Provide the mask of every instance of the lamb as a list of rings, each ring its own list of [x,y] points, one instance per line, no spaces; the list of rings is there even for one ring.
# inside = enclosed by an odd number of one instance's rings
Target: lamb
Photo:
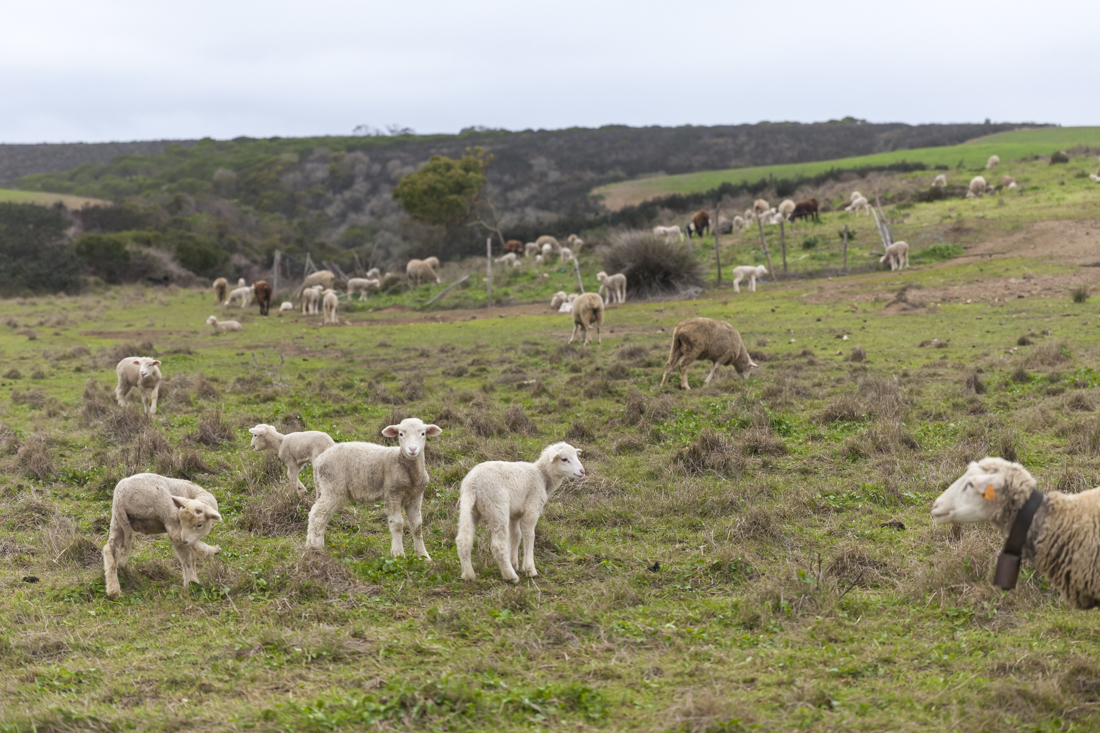
[[[1083,610],[1100,606],[1100,571],[1095,560],[1100,553],[1100,487],[1074,494],[1037,492],[1035,478],[1021,465],[997,457],[987,457],[979,461],[970,463],[964,474],[942,493],[932,506],[932,518],[937,524],[990,522],[1007,539],[1018,514],[1031,497],[1040,502],[1020,549],[1020,556],[1033,564],[1035,568],[1060,594],[1067,607]],[[1006,590],[1015,585],[1013,576],[1004,583],[995,583]]]
[[[517,260],[517,254],[513,252],[509,252],[496,259],[493,261],[499,263],[503,262],[511,264]]]
[[[660,387],[666,386],[672,368],[679,362],[681,386],[684,390],[690,390],[686,376],[688,367],[695,361],[701,359],[711,359],[714,364],[703,385],[709,384],[719,366],[730,363],[742,378],[747,378],[752,368],[759,366],[752,361],[738,331],[727,323],[704,317],[694,317],[680,322],[675,328],[668,362]]]
[[[857,191],[853,191],[850,196],[850,201],[854,203],[858,199],[864,199],[866,198],[861,192]]]
[[[573,301],[566,301],[562,302],[558,309],[558,313],[564,314],[573,313]]]
[[[778,212],[782,215],[783,220],[789,220],[796,207],[795,201],[787,199],[782,201],[777,208]]]
[[[1099,174],[1094,173],[1089,175],[1089,178],[1095,182],[1100,182],[1100,174]]]
[[[347,281],[347,293],[349,298],[358,292],[360,301],[366,298],[367,294],[370,290],[379,290],[381,280],[377,278],[352,278]]]
[[[250,304],[253,293],[251,286],[240,286],[231,291],[225,301],[225,305],[228,306],[236,299],[240,299],[240,308],[245,308]]]
[[[976,176],[969,182],[968,191],[965,198],[980,198],[986,193],[992,191],[986,180],[983,176]]]
[[[536,255],[535,260],[535,264],[538,265],[542,265],[544,261],[544,257],[541,253]]]
[[[397,424],[382,429],[382,436],[398,438],[399,447],[387,447],[365,442],[351,442],[339,443],[312,460],[317,499],[309,514],[306,548],[321,549],[324,544],[324,532],[333,515],[348,499],[358,503],[383,502],[391,535],[391,556],[404,556],[402,507],[406,514],[416,553],[427,560],[431,559],[424,545],[422,533],[421,504],[429,478],[425,468],[424,450],[427,436],[438,436],[443,431],[438,426],[424,423],[416,418],[408,418]]]
[[[338,308],[338,297],[335,291],[331,289],[324,290],[323,299],[324,323],[330,323],[334,325],[338,324],[337,312]]]
[[[213,288],[215,292],[215,305],[221,304],[226,298],[228,287],[228,283],[225,277],[219,277],[213,281]]]
[[[437,284],[441,283],[441,278],[434,273],[433,266],[429,260],[435,260],[438,267],[438,260],[435,258],[428,258],[428,260],[413,259],[408,262],[406,269],[407,276],[410,280],[414,280],[418,287],[423,279],[432,280]]]
[[[561,263],[564,264],[575,259],[574,253],[570,248],[562,247],[560,253]]]
[[[289,301],[285,301],[281,303],[279,310],[281,312],[279,313],[293,311],[294,309],[293,303]]]
[[[548,254],[545,245],[549,244],[551,247],[550,252],[558,252],[561,248],[559,241],[554,237],[550,235],[542,235],[536,240],[536,244],[543,248],[543,253]]]
[[[541,247],[534,242],[527,242],[524,247],[524,251],[523,255],[525,258],[531,256],[532,254],[537,255],[541,253]]]
[[[626,276],[620,273],[608,276],[606,272],[600,271],[596,276],[597,280],[601,283],[601,289],[606,287],[608,294],[607,304],[621,303],[625,303],[626,297],[626,287],[627,283]]]
[[[845,211],[854,212],[857,217],[861,211],[865,213],[869,216],[871,215],[871,207],[867,199],[862,197],[854,199],[850,205],[844,209]]]
[[[312,273],[305,278],[293,295],[298,296],[308,288],[320,286],[322,290],[332,288],[336,276],[331,271],[326,269]]]
[[[553,252],[553,246],[549,243],[545,243],[541,245],[541,250],[543,258],[548,258]]]
[[[552,298],[549,306],[556,311],[563,303],[568,301],[568,295],[563,291],[557,291]]]
[[[884,254],[878,262],[883,263],[889,260],[891,271],[904,269],[909,266],[909,257],[908,259],[909,245],[903,241],[898,241],[887,247]]]
[[[440,267],[440,260],[434,256],[426,258],[422,261],[434,269]]]
[[[574,324],[573,333],[568,343],[572,343],[576,336],[579,329],[583,329],[585,337],[584,343],[585,347],[590,344],[591,329],[595,328],[598,340],[598,344],[602,344],[602,337],[600,331],[603,322],[604,312],[604,303],[600,295],[596,293],[586,293],[577,297],[573,302],[572,312]]]
[[[157,402],[162,375],[159,369],[160,361],[147,357],[132,356],[124,358],[116,365],[117,384],[115,392],[119,407],[125,407],[125,399],[132,388],[137,387],[140,394],[145,414],[150,415],[156,415]]]
[[[744,218],[747,224],[755,223],[757,215],[753,207],[745,209]]]
[[[732,222],[734,230],[738,231],[742,231],[746,228],[747,224],[746,219],[739,215],[736,215]]]
[[[1009,187],[1016,182],[1016,178],[1006,174],[1002,175],[1001,182],[1002,186]]]
[[[988,159],[985,168],[988,170],[998,166],[1000,161],[999,156],[997,155],[991,155]]]
[[[945,187],[947,182],[946,175],[941,173],[936,176],[933,181],[932,187]]]
[[[756,292],[756,281],[769,273],[764,265],[759,266],[738,266],[733,269],[733,282],[735,294],[740,292],[739,285],[743,279],[749,278],[749,292]]]
[[[478,464],[465,476],[460,488],[458,525],[456,543],[464,580],[473,580],[476,576],[470,559],[477,525],[483,520],[488,527],[493,555],[506,582],[518,583],[519,551],[521,540],[524,548],[523,573],[531,578],[538,575],[534,562],[535,526],[546,503],[566,478],[584,479],[585,470],[579,459],[580,451],[567,443],[559,442],[545,448],[535,463],[491,461]]]
[[[322,290],[322,286],[318,285],[302,290],[301,295],[301,310],[302,314],[317,314],[319,310]]]
[[[207,324],[213,326],[216,333],[221,333],[233,331],[243,331],[243,327],[238,321],[234,320],[219,321],[216,316],[211,315],[206,321]]]
[[[367,271],[365,278],[367,279],[381,279],[382,273],[379,268],[374,267]]]
[[[239,279],[237,283],[237,287],[243,287],[246,285],[246,281],[244,277],[239,278]]]
[[[572,247],[579,250],[585,246],[585,241],[575,234],[571,234],[567,240]]]
[[[253,451],[257,452],[266,450],[275,453],[286,466],[288,480],[301,496],[306,494],[306,488],[299,478],[301,469],[307,464],[311,464],[321,453],[335,445],[335,441],[326,433],[318,431],[306,431],[280,434],[275,427],[265,424],[258,424],[248,430],[252,434],[251,445]]]
[[[770,204],[764,199],[757,199],[754,203],[752,208],[754,216],[758,217],[768,212],[770,208]]]
[[[268,315],[273,292],[272,286],[264,280],[260,280],[253,283],[252,288],[257,301],[260,307],[260,313],[263,317]]]
[[[678,240],[679,241],[684,241],[684,234],[680,227],[676,225],[668,226],[654,226],[653,231],[654,235],[658,237],[664,237],[668,243]]]

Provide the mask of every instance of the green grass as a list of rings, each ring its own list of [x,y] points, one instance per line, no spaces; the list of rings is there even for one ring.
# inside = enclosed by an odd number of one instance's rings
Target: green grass
[[[51,206],[60,201],[67,207],[71,209],[78,209],[88,205],[101,205],[111,203],[103,200],[66,194],[56,194],[37,191],[26,191],[7,189],[0,189],[0,202],[27,204],[36,204],[44,206]]]

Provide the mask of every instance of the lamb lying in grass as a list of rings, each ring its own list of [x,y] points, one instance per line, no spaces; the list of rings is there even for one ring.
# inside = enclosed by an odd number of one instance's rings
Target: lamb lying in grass
[[[279,433],[275,427],[265,424],[259,424],[248,430],[252,434],[251,447],[256,452],[267,450],[275,453],[286,466],[288,479],[299,495],[305,495],[307,490],[299,478],[301,469],[307,464],[311,464],[322,453],[335,445],[335,441],[326,433],[318,431],[304,431],[285,434]]]
[[[669,358],[661,384],[662,388],[666,385],[671,371],[679,363],[681,386],[684,390],[690,390],[686,376],[687,370],[695,360],[708,359],[714,362],[712,369],[704,381],[704,385],[709,383],[720,365],[731,364],[742,378],[747,378],[752,368],[759,366],[752,361],[740,335],[730,324],[705,317],[696,317],[681,321],[675,329]]]
[[[399,447],[387,447],[365,442],[348,442],[337,444],[314,459],[313,466],[317,499],[309,514],[306,548],[317,549],[323,548],[325,528],[333,516],[348,499],[360,503],[383,502],[391,535],[391,553],[394,557],[404,555],[402,507],[406,514],[416,553],[430,560],[422,538],[421,504],[429,478],[425,468],[424,451],[427,437],[439,435],[442,431],[437,425],[427,425],[417,418],[407,418],[397,425],[391,425],[382,430],[382,435],[399,439]]]
[[[464,580],[472,580],[476,577],[471,561],[471,552],[477,525],[482,521],[488,526],[493,557],[497,562],[504,581],[518,582],[519,550],[521,539],[524,549],[523,573],[530,577],[538,576],[534,561],[535,527],[548,498],[554,494],[566,478],[585,478],[585,470],[579,459],[581,451],[566,443],[560,442],[545,448],[535,463],[491,461],[478,464],[465,476],[460,489],[458,526],[456,543]]]
[[[120,480],[114,489],[108,542],[103,549],[107,597],[114,599],[121,595],[116,569],[126,566],[131,551],[133,534],[168,534],[174,550],[182,565],[184,587],[198,581],[195,560],[201,557],[210,557],[221,551],[219,547],[205,544],[202,540],[209,532],[214,522],[221,519],[215,497],[203,488],[191,482],[148,473],[142,473]]]
[[[1100,566],[1096,563],[1100,554],[1100,487],[1072,495],[1056,491],[1044,494],[1037,491],[1035,480],[1023,466],[1000,458],[989,457],[970,463],[965,473],[943,492],[933,505],[931,512],[934,521],[940,524],[989,522],[1007,539],[1018,514],[1034,493],[1039,503],[1021,547],[1021,559],[1031,561],[1035,568],[1060,594],[1067,606],[1076,609],[1087,609],[1100,606]]]
[[[139,389],[144,411],[148,415],[156,415],[157,402],[162,375],[159,369],[160,361],[151,358],[134,356],[122,359],[116,367],[117,385],[115,390],[117,402],[120,407],[125,407],[125,401],[128,394],[135,386]]]
[[[243,326],[237,320],[230,320],[220,321],[213,315],[207,318],[206,323],[214,328],[216,333],[221,333],[233,331],[243,331]]]

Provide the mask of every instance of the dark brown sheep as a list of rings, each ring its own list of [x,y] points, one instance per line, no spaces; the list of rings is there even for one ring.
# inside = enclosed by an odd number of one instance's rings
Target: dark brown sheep
[[[815,198],[808,198],[797,203],[794,210],[790,216],[790,220],[794,221],[801,217],[809,218],[815,221],[819,221],[819,201]]]
[[[272,299],[273,291],[272,286],[264,280],[253,282],[254,295],[260,307],[260,314],[264,316],[268,315],[270,304]]]
[[[673,368],[679,363],[681,387],[690,391],[686,376],[687,370],[694,361],[702,359],[712,360],[714,365],[703,383],[708,385],[720,365],[731,364],[741,377],[746,379],[751,369],[758,366],[752,361],[740,335],[730,324],[705,317],[694,317],[680,322],[675,328],[669,358],[661,384],[664,388]]]
[[[710,220],[709,213],[703,209],[694,214],[691,224],[688,228],[689,240],[693,234],[697,236],[702,237],[710,231]]]
[[[504,246],[504,253],[514,253],[522,257],[524,253],[524,247],[523,243],[517,240],[508,240]]]

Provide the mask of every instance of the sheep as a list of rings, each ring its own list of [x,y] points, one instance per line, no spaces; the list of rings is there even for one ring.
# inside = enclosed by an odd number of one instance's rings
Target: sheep
[[[216,316],[211,315],[206,321],[207,324],[213,326],[216,333],[221,333],[233,331],[243,331],[243,328],[239,321],[233,320],[219,321]]]
[[[1006,174],[1001,176],[1001,185],[1007,187],[1011,185],[1016,183],[1016,178]]]
[[[281,303],[279,310],[281,312],[279,313],[293,311],[294,309],[293,303],[289,301],[285,301]]]
[[[159,369],[160,361],[147,357],[132,356],[123,358],[116,366],[117,384],[115,392],[119,407],[125,407],[125,399],[132,388],[137,387],[141,397],[144,412],[148,415],[156,415],[157,402],[162,375]]]
[[[998,166],[1000,161],[999,156],[995,154],[989,157],[985,166],[986,169],[988,170]]]
[[[621,303],[625,303],[626,297],[626,290],[627,280],[624,274],[607,275],[606,272],[600,271],[596,276],[597,280],[601,283],[601,289],[606,286],[608,294],[607,304]]]
[[[504,246],[505,253],[513,253],[521,256],[524,252],[524,244],[517,240],[508,240]]]
[[[754,203],[752,209],[755,216],[758,217],[763,214],[768,212],[770,208],[770,204],[764,199],[757,199]]]
[[[853,191],[850,196],[850,201],[854,203],[858,199],[864,199],[866,198],[861,192],[857,191]]]
[[[1100,182],[1100,174],[1099,174],[1094,173],[1089,175],[1089,178],[1095,182]]]
[[[566,301],[562,302],[558,309],[558,313],[564,314],[573,313],[573,301]]]
[[[575,256],[573,252],[570,248],[562,247],[560,250],[560,259],[562,265],[570,261],[575,260]]]
[[[236,287],[243,287],[247,284],[245,278],[241,277],[238,281]]]
[[[536,244],[543,248],[543,253],[546,254],[548,253],[545,247],[548,243],[551,247],[551,252],[558,252],[562,248],[559,242],[555,237],[548,235],[542,235],[536,240]]]
[[[330,323],[334,325],[338,324],[337,312],[338,308],[338,297],[335,291],[331,289],[324,290],[323,299],[324,323]]]
[[[522,540],[524,550],[523,573],[529,577],[539,576],[534,563],[535,527],[545,504],[567,478],[583,479],[586,474],[579,458],[580,451],[564,441],[547,446],[535,462],[520,462],[488,461],[476,465],[464,478],[460,486],[459,511],[456,545],[464,580],[468,581],[476,578],[471,561],[471,552],[477,525],[483,520],[489,529],[492,552],[505,582],[518,583],[519,549]]]
[[[553,246],[549,243],[545,243],[541,245],[541,250],[543,257],[548,259],[550,255],[554,252]]]
[[[585,337],[584,342],[585,347],[590,344],[591,329],[595,328],[598,340],[598,344],[602,344],[602,337],[600,331],[602,326],[604,314],[604,303],[600,295],[596,293],[586,293],[574,298],[572,311],[574,326],[573,333],[568,343],[572,343],[576,336],[579,329],[583,329]]]
[[[699,210],[693,215],[692,222],[692,227],[689,231],[689,237],[692,232],[701,237],[705,236],[710,229],[710,220],[709,213],[705,210]]]
[[[865,213],[869,216],[871,215],[871,207],[867,199],[862,197],[860,197],[853,200],[851,204],[847,207],[845,207],[845,211],[854,212],[857,217],[861,211]]]
[[[406,273],[408,278],[415,281],[417,287],[423,279],[432,280],[437,284],[441,284],[441,278],[437,276],[428,260],[411,259],[408,263],[406,269]],[[431,260],[436,258],[428,258]]]
[[[433,268],[438,268],[440,265],[440,260],[434,256],[430,256],[432,257],[424,258],[423,262]]]
[[[733,269],[733,282],[735,294],[740,292],[739,285],[743,279],[749,278],[749,292],[756,292],[756,281],[769,273],[764,265],[759,266],[738,266]]]
[[[880,258],[879,262],[883,263],[889,260],[890,267],[891,271],[904,269],[909,266],[909,245],[903,241],[899,241],[892,244],[885,249],[884,255]]]
[[[793,222],[800,218],[807,218],[816,221],[820,221],[819,212],[819,203],[816,198],[810,197],[798,202],[788,218]]]
[[[579,250],[585,246],[585,241],[575,234],[571,234],[567,240],[572,247]]]
[[[225,301],[225,305],[228,306],[236,299],[240,299],[240,308],[245,308],[250,304],[253,293],[251,286],[240,286],[231,291]]]
[[[939,187],[941,188],[946,186],[947,180],[946,175],[941,173],[937,175],[934,179],[932,183],[932,187]]]
[[[744,215],[744,219],[747,225],[753,223],[755,223],[757,216],[754,208],[750,207],[745,210]]]
[[[425,468],[424,451],[427,437],[439,435],[442,431],[437,425],[424,423],[416,418],[408,418],[396,425],[390,425],[382,430],[382,436],[398,438],[399,447],[388,447],[365,442],[347,442],[337,444],[312,460],[317,499],[309,513],[306,548],[321,549],[324,544],[324,532],[333,515],[348,499],[358,503],[383,502],[391,535],[391,556],[404,556],[402,507],[406,514],[416,553],[427,560],[431,559],[424,545],[422,533],[421,504],[429,478]]]
[[[517,260],[517,254],[513,252],[508,252],[500,257],[493,260],[497,263],[502,263],[502,262],[511,264]]]
[[[554,294],[550,303],[550,307],[556,311],[562,303],[567,302],[569,296],[563,291],[559,291]]]
[[[108,541],[102,550],[107,596],[115,600],[122,594],[116,571],[126,565],[131,551],[134,532],[150,535],[167,534],[182,567],[184,587],[198,581],[195,559],[210,557],[220,552],[220,547],[203,543],[214,522],[221,520],[216,499],[211,493],[191,482],[150,473],[141,473],[120,480],[114,488]]]
[[[253,292],[260,308],[260,315],[265,316],[269,315],[270,303],[272,298],[273,292],[272,286],[264,280],[259,280],[252,284]]]
[[[225,277],[219,277],[213,281],[213,288],[215,292],[215,305],[221,304],[226,298],[228,290],[228,283]]]
[[[535,256],[535,265],[539,265],[543,264],[544,260],[544,256],[541,253]]]
[[[301,310],[302,314],[317,314],[319,311],[322,290],[322,286],[318,285],[302,290],[301,295]]]
[[[530,256],[533,254],[538,256],[541,252],[541,247],[537,244],[533,242],[527,242],[524,247],[524,253],[523,255],[525,258]]]
[[[382,271],[375,267],[373,267],[367,270],[367,274],[362,276],[369,280],[382,279]]]
[[[980,198],[986,193],[992,191],[985,178],[979,175],[974,177],[969,184],[966,198]]]
[[[1006,189],[1012,190],[1018,188],[1017,182],[1013,181],[1007,185]],[[1100,181],[1100,176],[1089,176],[1096,180]]]
[[[796,204],[793,200],[787,199],[778,204],[777,211],[782,215],[783,220],[789,220],[796,208]]]
[[[320,286],[322,290],[332,288],[335,277],[334,273],[327,269],[312,273],[305,278],[293,295],[298,296],[308,288]]]
[[[653,231],[654,235],[658,237],[664,237],[666,242],[670,243],[677,240],[684,241],[684,234],[680,227],[676,225],[668,226],[654,226]]]
[[[735,215],[732,223],[735,231],[742,231],[746,228],[747,224],[746,220],[740,215]]]
[[[930,512],[937,524],[990,522],[1007,539],[1021,509],[1035,493],[1041,500],[1019,552],[1060,594],[1064,603],[1071,608],[1083,610],[1100,606],[1100,575],[1096,562],[1100,552],[1100,487],[1074,494],[1059,492],[1039,493],[1032,475],[1020,464],[994,457],[987,457],[979,461],[970,463],[966,471],[936,499]],[[1005,589],[1013,588],[1015,578],[1010,576],[1008,584],[996,584]]]
[[[255,452],[270,450],[287,466],[287,479],[300,495],[306,495],[306,488],[299,478],[302,467],[313,462],[321,453],[335,445],[335,441],[326,433],[318,431],[306,431],[280,434],[275,427],[261,423],[248,430],[252,437],[250,445]]]
[[[758,367],[752,360],[738,331],[727,323],[704,317],[694,317],[680,322],[675,328],[669,357],[661,384],[664,388],[674,366],[679,363],[681,386],[684,390],[690,390],[686,375],[688,367],[696,360],[705,359],[712,360],[714,364],[703,385],[709,384],[719,366],[730,363],[743,379],[748,377],[752,369]]]
[[[381,280],[377,278],[352,278],[347,281],[347,293],[349,298],[358,292],[360,301],[366,298],[368,291],[373,290],[379,290]]]

